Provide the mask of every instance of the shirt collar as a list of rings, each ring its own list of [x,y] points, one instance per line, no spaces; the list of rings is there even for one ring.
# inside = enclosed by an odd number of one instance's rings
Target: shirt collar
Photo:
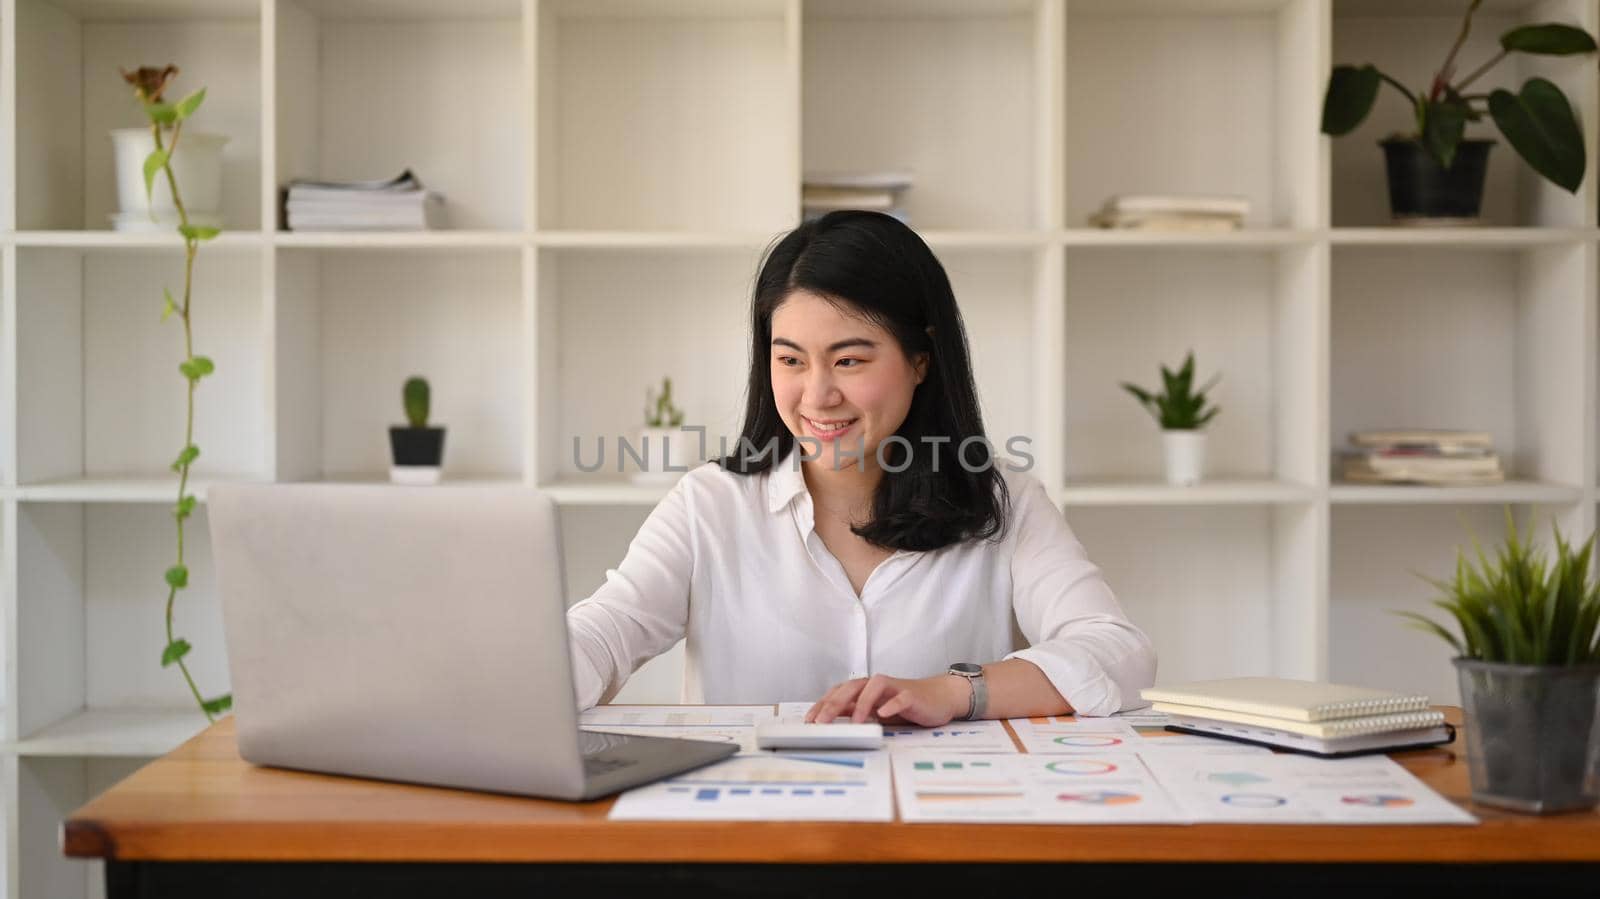
[[[799,495],[807,491],[806,484],[797,458],[798,444],[791,446],[790,451],[769,469],[767,487],[768,505],[769,511],[775,513],[783,509]]]

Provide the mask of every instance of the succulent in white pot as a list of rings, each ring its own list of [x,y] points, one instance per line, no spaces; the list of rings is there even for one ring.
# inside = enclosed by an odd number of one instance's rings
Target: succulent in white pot
[[[630,476],[635,483],[656,484],[672,483],[686,471],[691,462],[691,442],[696,436],[681,429],[685,414],[673,402],[671,377],[664,377],[659,394],[648,387],[645,414],[645,426],[641,429],[635,449],[644,463]]]
[[[1206,454],[1206,435],[1203,429],[1221,410],[1216,405],[1206,408],[1206,394],[1220,379],[1219,373],[1196,391],[1192,387],[1195,367],[1193,351],[1187,354],[1183,366],[1175,373],[1162,364],[1163,390],[1159,393],[1152,393],[1125,381],[1122,386],[1140,401],[1162,428],[1167,482],[1174,485],[1187,486],[1199,483],[1204,477]]]

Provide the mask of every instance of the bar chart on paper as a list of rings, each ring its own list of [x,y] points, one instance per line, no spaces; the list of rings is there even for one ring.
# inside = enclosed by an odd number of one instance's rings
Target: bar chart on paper
[[[614,805],[609,817],[620,820],[802,820],[887,821],[892,819],[892,788],[887,753],[876,752],[763,753],[734,756],[728,760],[627,792]]]

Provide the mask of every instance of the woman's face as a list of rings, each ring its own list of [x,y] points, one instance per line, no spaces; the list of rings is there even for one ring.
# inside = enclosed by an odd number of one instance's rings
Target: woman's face
[[[819,442],[822,452],[818,461],[829,468],[855,468],[864,457],[867,470],[875,469],[878,444],[898,430],[908,414],[915,388],[926,375],[926,353],[908,360],[896,339],[880,326],[866,321],[807,291],[794,291],[776,308],[771,321],[770,371],[775,403],[784,423],[796,438],[812,438],[800,445],[802,452],[815,456]]]

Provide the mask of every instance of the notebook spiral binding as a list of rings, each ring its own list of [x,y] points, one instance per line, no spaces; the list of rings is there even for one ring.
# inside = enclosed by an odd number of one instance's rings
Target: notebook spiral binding
[[[1385,716],[1383,720],[1375,723],[1365,718],[1317,722],[1338,736],[1356,736],[1417,727],[1436,726],[1444,724],[1442,715],[1434,711],[1421,711],[1408,714],[1403,713]]]
[[[1313,720],[1328,718],[1355,717],[1412,711],[1421,711],[1427,709],[1427,699],[1423,697],[1400,697],[1372,700],[1359,700],[1319,705],[1311,709]]]

